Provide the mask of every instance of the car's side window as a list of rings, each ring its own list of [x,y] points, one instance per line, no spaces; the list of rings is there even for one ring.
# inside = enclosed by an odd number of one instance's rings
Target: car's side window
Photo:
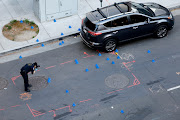
[[[112,27],[112,21],[108,22],[103,25],[106,27]]]
[[[108,29],[104,26],[102,25],[99,25],[97,29],[97,31],[100,31]]]
[[[140,15],[131,15],[130,18],[131,18],[131,22],[132,24],[141,22],[145,22],[148,18]]]
[[[122,17],[124,18],[120,18],[116,20],[112,21],[112,27],[122,26],[130,24],[128,22],[128,21],[127,17]]]
[[[106,27],[114,27],[128,25],[129,24],[128,21],[127,17],[122,17],[124,18],[120,18],[113,21],[108,22],[103,25]]]

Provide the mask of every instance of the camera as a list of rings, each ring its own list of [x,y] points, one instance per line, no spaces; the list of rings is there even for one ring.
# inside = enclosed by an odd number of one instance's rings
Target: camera
[[[40,65],[36,65],[38,66],[36,68],[40,67]]]

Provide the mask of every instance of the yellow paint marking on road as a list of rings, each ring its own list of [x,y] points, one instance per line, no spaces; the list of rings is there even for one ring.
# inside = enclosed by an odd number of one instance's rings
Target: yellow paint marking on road
[[[20,99],[24,100],[28,100],[31,99],[32,94],[27,93],[24,93],[20,94]]]
[[[177,75],[180,75],[180,72],[176,72]]]

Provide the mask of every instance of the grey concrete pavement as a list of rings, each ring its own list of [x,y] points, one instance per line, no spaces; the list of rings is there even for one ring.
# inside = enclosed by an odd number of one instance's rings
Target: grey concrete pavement
[[[179,40],[180,24],[177,24],[172,31],[170,31],[167,37],[160,39],[149,37],[136,40],[119,45],[117,49],[121,59],[117,59],[117,56],[112,53],[104,53],[100,51],[101,56],[98,56],[99,52],[90,49],[81,42],[64,47],[62,47],[47,51],[43,47],[41,53],[32,55],[16,60],[0,64],[0,75],[0,79],[5,78],[8,82],[7,89],[0,89],[0,115],[3,120],[9,119],[16,120],[65,120],[117,120],[121,119],[126,120],[179,120],[180,108],[179,102],[180,98],[179,94],[180,89],[176,89],[171,91],[166,91],[170,88],[180,85],[179,76],[177,73],[179,72],[180,56]],[[35,86],[29,94],[24,94],[23,81],[22,76],[19,76],[19,70],[25,63],[34,62],[34,61],[38,62],[42,67],[33,75],[29,74],[29,78],[33,81],[33,77],[39,77],[39,79],[35,79],[33,86],[39,85],[36,89]],[[109,82],[107,78],[115,74],[123,75],[125,79],[113,79]],[[48,84],[41,84],[44,82],[38,82],[38,80],[44,78],[46,79],[51,78],[51,82]],[[176,22],[180,21],[180,15],[175,16]],[[78,60],[79,64],[74,63],[76,58]],[[99,70],[94,66],[97,64],[99,65]],[[3,82],[0,82],[0,87],[3,87]],[[151,51],[151,53],[147,53],[147,49]],[[111,60],[107,61],[107,56]],[[113,60],[116,64],[111,64]],[[70,93],[65,93],[67,89]],[[125,113],[120,113],[122,109]],[[153,64],[152,59],[156,60]],[[89,71],[85,71],[86,67]],[[73,107],[73,102],[76,105]],[[70,38],[74,40],[76,38]]]
[[[100,2],[96,0],[79,0],[78,7],[78,15],[71,16],[66,18],[58,19],[57,18],[57,22],[51,21],[49,21],[41,23],[39,21],[35,16],[33,12],[33,0],[0,0],[0,12],[1,16],[0,21],[0,27],[2,32],[2,30],[3,26],[8,23],[12,20],[15,19],[19,20],[27,18],[35,22],[39,27],[40,31],[38,35],[34,38],[31,40],[26,41],[22,42],[17,42],[11,41],[7,39],[3,36],[1,31],[0,34],[0,53],[4,53],[10,51],[32,45],[37,44],[36,40],[39,39],[39,43],[62,37],[61,33],[65,34],[62,36],[67,36],[79,32],[78,29],[79,29],[81,24],[81,20],[84,18],[86,13],[92,10],[97,9],[97,7],[100,7]],[[146,2],[156,2],[170,8],[180,5],[180,1],[178,0],[174,0],[170,2],[168,1],[170,0],[146,0]],[[103,0],[103,6],[106,6],[115,2],[120,2],[123,0]],[[180,14],[179,10],[175,10],[177,11],[174,11],[174,14]],[[145,2],[142,0],[133,0],[131,1],[140,2]],[[73,28],[69,28],[70,25]]]

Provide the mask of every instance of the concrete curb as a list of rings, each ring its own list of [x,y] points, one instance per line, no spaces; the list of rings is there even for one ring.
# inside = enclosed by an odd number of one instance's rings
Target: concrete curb
[[[44,41],[36,43],[31,43],[33,44],[26,45],[22,47],[18,47],[10,50],[6,50],[0,51],[0,56],[3,56],[1,55],[6,54],[10,52],[15,52],[15,51],[27,48],[35,46],[38,46],[42,44],[46,44],[53,41],[58,39],[61,38],[65,38],[71,36],[75,34],[78,34],[80,32],[78,31],[74,32],[72,32],[68,34],[62,36],[58,36],[48,39],[47,39]]]

